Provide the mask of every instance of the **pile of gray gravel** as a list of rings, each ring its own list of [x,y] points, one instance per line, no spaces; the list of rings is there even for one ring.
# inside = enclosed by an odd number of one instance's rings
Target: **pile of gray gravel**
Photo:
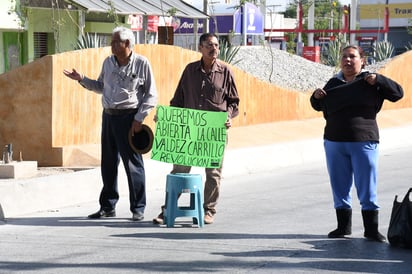
[[[242,46],[235,57],[233,62],[240,61],[234,66],[250,74],[263,81],[266,81],[283,88],[303,92],[310,92],[319,87],[323,87],[332,76],[337,73],[338,69],[318,63],[310,61],[300,56],[288,53],[285,51],[273,48],[271,49],[267,46]],[[376,71],[387,62],[382,62],[366,68],[371,71]]]

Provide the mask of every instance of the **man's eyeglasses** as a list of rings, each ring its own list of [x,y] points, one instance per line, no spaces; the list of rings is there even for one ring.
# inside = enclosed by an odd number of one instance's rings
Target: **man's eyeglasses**
[[[217,43],[209,43],[207,44],[203,44],[203,46],[209,49],[210,49],[214,47],[219,48],[219,44]]]

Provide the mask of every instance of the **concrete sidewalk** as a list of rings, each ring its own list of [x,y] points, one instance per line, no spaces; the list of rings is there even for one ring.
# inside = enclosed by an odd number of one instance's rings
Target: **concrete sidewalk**
[[[322,136],[324,124],[323,117],[309,120],[289,121],[243,127],[235,127],[229,130],[229,143],[226,151],[224,165],[224,178],[272,170],[276,168],[302,164],[324,160]],[[15,180],[9,179],[0,179],[0,204],[4,214],[0,213],[0,220],[9,217],[13,217],[53,208],[59,208],[89,201],[97,201],[101,184],[100,169],[96,167],[91,169],[68,173],[64,173],[42,177]],[[382,111],[379,115],[379,123],[381,130],[381,150],[403,147],[412,146],[412,109]],[[172,168],[170,164],[150,160],[147,154],[145,162],[147,181],[147,193],[154,189],[164,188],[166,176]],[[122,167],[120,167],[119,182],[127,181]],[[122,195],[128,195],[127,186],[120,189]],[[203,169],[194,168],[193,172],[203,173]]]

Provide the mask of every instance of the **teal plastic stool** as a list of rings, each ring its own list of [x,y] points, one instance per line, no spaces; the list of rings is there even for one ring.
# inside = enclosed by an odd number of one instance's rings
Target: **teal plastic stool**
[[[193,223],[198,225],[200,227],[204,227],[204,214],[203,203],[202,176],[197,174],[176,173],[178,174],[167,174],[166,191],[166,206],[164,219],[167,227],[173,227],[177,217],[193,217]],[[181,193],[190,193],[190,202],[189,206],[180,207],[178,204],[178,199]]]

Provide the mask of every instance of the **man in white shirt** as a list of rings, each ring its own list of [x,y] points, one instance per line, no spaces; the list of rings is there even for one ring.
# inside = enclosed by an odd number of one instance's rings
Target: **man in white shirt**
[[[75,69],[70,70],[64,70],[64,74],[71,79],[76,80],[85,88],[102,95],[102,103],[103,107],[101,145],[102,150],[101,161],[101,170],[103,185],[99,200],[100,208],[97,212],[87,216],[92,219],[116,216],[115,208],[119,198],[117,181],[119,160],[122,159],[128,179],[130,207],[132,214],[132,220],[139,221],[143,220],[146,203],[145,171],[142,155],[134,152],[128,141],[128,134],[131,128],[133,133],[141,132],[143,120],[157,104],[157,92],[154,78],[150,64],[146,57],[133,53],[134,41],[133,31],[124,27],[117,27],[113,30],[111,43],[112,55],[104,60],[101,72],[97,80],[91,79],[79,73]]]

